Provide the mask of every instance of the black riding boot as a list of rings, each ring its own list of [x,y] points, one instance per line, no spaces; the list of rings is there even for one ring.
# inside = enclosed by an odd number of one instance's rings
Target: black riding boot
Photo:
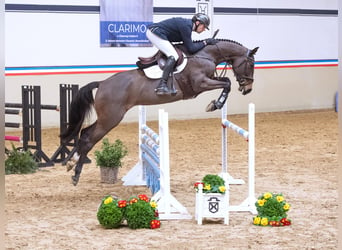
[[[167,84],[168,80],[170,74],[173,70],[176,62],[174,57],[173,56],[169,56],[171,57],[168,57],[163,70],[162,78],[158,86],[155,90],[156,94],[159,95],[166,95],[170,94],[170,91]]]

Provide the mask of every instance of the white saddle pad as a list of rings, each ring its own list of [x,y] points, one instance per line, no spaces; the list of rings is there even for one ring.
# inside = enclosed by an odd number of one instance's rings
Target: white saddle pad
[[[147,77],[153,79],[160,79],[162,76],[163,71],[160,69],[159,65],[156,65],[143,69],[144,72]],[[182,64],[179,65],[174,72],[175,73],[180,73],[184,69],[187,64],[187,59],[184,54],[184,59],[182,63]]]

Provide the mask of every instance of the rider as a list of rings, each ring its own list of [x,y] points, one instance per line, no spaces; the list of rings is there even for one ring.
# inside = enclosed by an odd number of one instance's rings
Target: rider
[[[197,13],[190,19],[178,17],[167,19],[158,23],[154,23],[149,26],[146,35],[153,45],[155,46],[167,56],[167,60],[164,67],[161,81],[155,91],[157,95],[166,95],[170,93],[167,83],[169,75],[173,70],[178,59],[178,55],[171,42],[182,42],[190,54],[193,54],[202,49],[206,45],[212,45],[216,43],[214,39],[210,38],[203,41],[203,43],[193,43],[191,36],[193,31],[200,33],[207,29],[209,30],[210,18],[205,14],[201,13]]]

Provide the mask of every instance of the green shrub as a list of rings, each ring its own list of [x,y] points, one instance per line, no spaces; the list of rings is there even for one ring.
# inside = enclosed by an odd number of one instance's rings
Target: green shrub
[[[147,228],[151,228],[151,223],[152,221],[157,219],[158,218],[158,214],[156,214],[155,209],[147,199],[143,199],[135,197],[131,198],[127,207],[126,208],[126,213],[125,215],[127,222],[128,227],[132,229]]]
[[[30,151],[23,151],[16,149],[14,145],[12,143],[12,150],[8,150],[7,153],[7,158],[5,161],[5,174],[23,174],[32,173],[36,172],[38,168],[38,164],[35,160]]]
[[[118,200],[114,199],[110,196],[106,196],[102,201],[97,213],[97,218],[100,224],[104,227],[108,229],[114,228],[118,228],[121,224],[124,218],[124,208],[120,208],[118,205]]]
[[[126,220],[128,227],[132,229],[145,228],[149,228],[153,229],[160,228],[161,223],[158,218],[157,203],[151,200],[144,194],[140,194],[140,195],[132,197],[128,200],[121,200],[115,199],[109,195],[103,198],[101,203],[98,209],[97,216],[99,223],[104,227],[108,229],[113,228],[118,228],[122,222]]]
[[[223,193],[226,191],[225,188],[225,183],[224,179],[217,175],[213,175],[209,174],[205,176],[204,176],[202,180],[202,182],[204,186],[203,192],[208,193]]]
[[[96,164],[97,166],[106,167],[121,167],[122,165],[122,158],[126,156],[128,153],[127,147],[125,146],[121,140],[117,139],[114,143],[110,143],[107,137],[102,140],[102,145],[101,150],[96,150],[95,153],[95,158]]]

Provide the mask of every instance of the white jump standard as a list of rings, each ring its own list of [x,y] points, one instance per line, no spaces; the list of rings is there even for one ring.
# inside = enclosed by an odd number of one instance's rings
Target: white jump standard
[[[256,200],[255,195],[255,105],[250,102],[248,113],[248,131],[245,130],[228,120],[227,119],[227,107],[226,103],[222,109],[222,170],[221,175],[228,181],[229,185],[234,184],[244,184],[245,182],[241,179],[234,179],[228,172],[228,157],[227,130],[228,128],[245,138],[248,143],[248,197],[239,205],[229,205],[229,211],[247,211],[253,214],[257,214],[255,204]]]
[[[170,184],[169,142],[168,119],[168,113],[163,110],[159,109],[159,135],[146,125],[146,110],[144,106],[139,106],[139,162],[134,167],[124,178],[123,176],[124,185],[147,185],[150,189],[153,195],[152,200],[156,201],[158,205],[159,218],[162,220],[177,219],[191,219],[192,217],[184,206],[177,201],[171,193]]]

